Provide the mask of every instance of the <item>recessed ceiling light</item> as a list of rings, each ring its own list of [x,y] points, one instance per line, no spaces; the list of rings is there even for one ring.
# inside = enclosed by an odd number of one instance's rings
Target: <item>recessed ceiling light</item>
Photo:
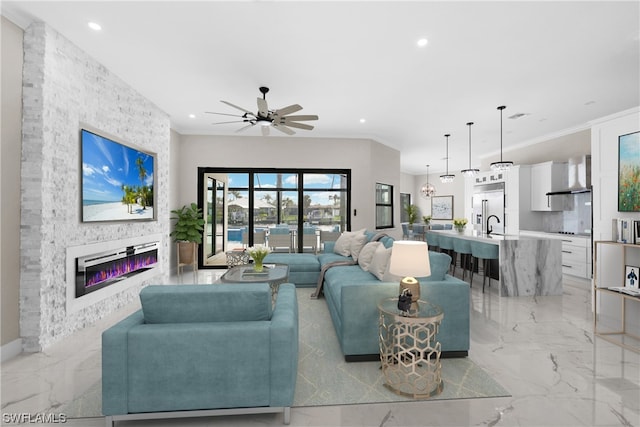
[[[100,31],[102,29],[101,25],[98,24],[94,22],[88,22],[88,24],[86,25],[90,26],[88,27],[95,31]]]
[[[189,114],[189,118],[193,119],[197,117],[196,116],[195,114]]]
[[[366,121],[366,119],[365,118],[361,118],[359,121],[361,122],[359,123],[365,123]]]
[[[426,38],[422,38],[417,41],[417,45],[420,47],[423,47],[427,45],[428,44],[428,40]]]

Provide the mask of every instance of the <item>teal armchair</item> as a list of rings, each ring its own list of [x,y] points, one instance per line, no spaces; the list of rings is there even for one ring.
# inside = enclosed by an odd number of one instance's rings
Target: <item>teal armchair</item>
[[[298,362],[298,309],[294,284],[281,284],[273,307],[269,284],[254,284],[170,285],[147,286],[140,293],[141,309],[104,332],[102,336],[102,409],[109,427],[119,420],[224,415],[244,413],[283,412],[285,425],[289,423],[295,388]]]

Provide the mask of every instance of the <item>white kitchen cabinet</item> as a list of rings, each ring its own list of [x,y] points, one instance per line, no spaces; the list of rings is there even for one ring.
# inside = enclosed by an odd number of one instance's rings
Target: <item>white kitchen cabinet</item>
[[[572,235],[521,230],[519,234],[537,237],[545,237],[551,239],[562,240],[562,273],[587,279],[591,279],[592,275],[592,256],[591,239],[587,236]]]
[[[548,162],[536,164],[531,166],[531,210],[536,211],[559,211],[563,210],[564,198],[556,196],[547,196],[546,193],[554,191],[558,191],[567,189],[568,184],[566,163]]]

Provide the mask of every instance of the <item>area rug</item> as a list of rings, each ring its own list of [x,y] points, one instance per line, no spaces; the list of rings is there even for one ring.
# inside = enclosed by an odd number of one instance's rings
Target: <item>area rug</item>
[[[398,395],[384,387],[384,381],[379,362],[345,362],[333,326],[326,303],[323,299],[312,300],[310,297],[315,288],[297,288],[299,308],[299,363],[296,389],[293,407],[357,404],[409,401],[413,399]],[[511,395],[485,371],[468,358],[442,359],[442,375],[444,386],[442,393],[429,400],[499,397],[507,397]],[[70,418],[101,417],[101,384],[99,380],[79,397],[60,409]]]

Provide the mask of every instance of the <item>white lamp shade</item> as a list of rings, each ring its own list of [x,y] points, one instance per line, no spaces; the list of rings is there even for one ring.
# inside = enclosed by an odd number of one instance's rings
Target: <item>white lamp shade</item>
[[[430,276],[431,274],[427,242],[420,241],[412,241],[402,240],[400,241],[395,241],[392,248],[390,260],[389,272],[395,275],[405,277],[421,277]]]

